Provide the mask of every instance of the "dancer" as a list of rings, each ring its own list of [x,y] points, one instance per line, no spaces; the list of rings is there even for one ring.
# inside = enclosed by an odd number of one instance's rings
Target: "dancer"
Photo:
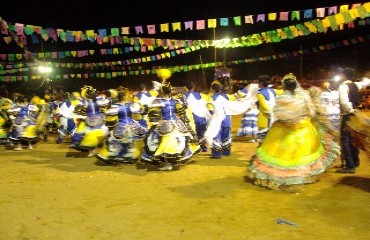
[[[247,168],[247,176],[254,184],[271,189],[285,189],[285,187],[315,182],[319,174],[324,172],[330,166],[340,153],[339,145],[333,141],[331,136],[325,131],[318,130],[311,118],[315,113],[315,108],[311,100],[308,92],[300,87],[294,75],[290,73],[284,76],[282,80],[283,89],[283,93],[276,98],[276,105],[274,108],[274,113],[277,119],[269,130],[263,143],[258,147]]]
[[[255,142],[257,141],[258,133],[258,127],[257,123],[258,117],[259,112],[257,104],[257,95],[259,87],[257,83],[252,83],[237,92],[239,98],[249,98],[251,99],[251,103],[249,108],[243,113],[241,121],[241,125],[238,130],[237,132],[237,136],[239,137],[243,137],[245,136],[249,137],[248,142]]]
[[[205,136],[209,146],[211,146],[211,159],[221,159],[222,156],[230,156],[231,152],[231,121],[230,112],[228,104],[229,100],[227,94],[221,93],[222,89],[222,86],[218,84],[213,84],[212,87],[214,93],[212,97],[214,110],[210,123],[205,134]]]
[[[149,131],[145,140],[144,151],[140,159],[141,163],[146,163],[152,165],[159,166],[159,170],[169,171],[174,169],[178,169],[180,165],[187,164],[192,156],[200,150],[199,146],[197,150],[189,148],[189,142],[192,137],[191,132],[177,115],[185,111],[185,105],[181,100],[173,98],[171,95],[171,87],[170,83],[164,81],[171,75],[165,72],[167,78],[162,79],[162,87],[158,96],[149,107],[149,116],[152,122],[153,126]],[[157,75],[160,77],[162,73]]]
[[[82,90],[82,97],[84,97],[75,108],[75,113],[83,117],[72,137],[72,143],[71,148],[82,151],[89,151],[88,157],[92,157],[96,155],[99,149],[103,144],[104,141],[109,134],[109,130],[104,123],[104,117],[101,111],[100,107],[108,104],[110,102],[106,99],[97,99],[96,91],[97,90],[90,86],[85,86]]]
[[[14,103],[11,99],[8,98],[8,92],[5,87],[2,86],[0,89],[0,144],[8,144],[9,142],[8,138],[9,134],[9,131],[12,124],[12,122],[8,115],[7,111],[11,108],[13,107]]]
[[[117,125],[118,121],[118,116],[116,115],[106,115],[105,112],[109,107],[116,103],[117,103],[118,99],[117,100],[118,95],[118,91],[115,89],[108,89],[104,94],[104,98],[106,98],[107,99],[109,103],[105,105],[105,107],[100,111],[104,112],[105,118],[105,125],[109,128],[107,129],[111,130]]]
[[[33,149],[32,144],[36,143],[39,139],[38,139],[36,123],[36,118],[38,113],[38,109],[36,105],[32,104],[28,101],[26,97],[19,95],[16,99],[13,107],[8,110],[8,114],[11,115],[12,125],[9,138],[15,146],[14,150],[19,151],[23,149],[22,145],[27,145],[28,149]]]
[[[191,116],[194,120],[195,129],[193,130],[196,132],[197,138],[201,147],[202,152],[206,152],[208,151],[206,143],[206,139],[204,138],[204,134],[206,130],[208,122],[211,116],[207,106],[208,100],[206,95],[198,92],[194,91],[194,82],[190,81],[186,85],[187,93],[186,91],[184,95],[187,107],[191,112],[192,116]]]
[[[71,136],[75,133],[76,129],[76,123],[74,114],[75,106],[76,106],[78,102],[77,101],[79,96],[75,93],[75,94],[64,93],[64,98],[59,108],[58,115],[59,113],[59,121],[58,138],[56,141],[57,144],[61,144],[66,136]]]
[[[145,84],[140,84],[139,91],[134,96],[134,97],[133,101],[140,104],[143,108],[143,112],[142,110],[140,114],[137,114],[137,118],[136,118],[142,127],[147,128],[148,128],[148,123],[147,106],[154,100],[154,96],[153,96],[147,91],[146,86]]]
[[[258,77],[258,81],[260,89],[258,91],[257,98],[258,102],[257,103],[259,112],[258,117],[257,123],[259,129],[257,142],[262,142],[275,119],[272,109],[274,108],[275,104],[276,93],[274,89],[270,85],[271,76],[265,75],[261,75]]]
[[[250,108],[253,101],[250,97],[240,98],[235,100],[231,100],[229,96],[234,96],[235,99],[235,94],[228,94],[222,93],[222,86],[219,84],[213,84],[212,87],[213,92],[211,105],[213,106],[212,115],[204,135],[208,146],[212,149],[210,158],[215,159],[220,159],[224,156],[231,156],[231,146],[232,142],[231,133],[231,115],[239,115],[245,112]]]
[[[352,141],[352,144],[357,148],[361,150],[366,154],[369,159],[370,157],[370,110],[365,110],[367,111],[357,111],[351,116],[346,124],[345,129],[350,133]]]
[[[106,116],[118,116],[118,124],[114,127],[109,136],[100,150],[97,155],[97,158],[102,161],[108,163],[116,162],[117,163],[127,163],[132,164],[139,158],[142,152],[141,147],[136,144],[137,140],[144,138],[146,130],[136,121],[132,119],[132,114],[135,113],[140,114],[141,110],[140,104],[126,101],[126,95],[123,91],[118,93],[117,98],[118,102],[113,104],[110,108],[105,111]]]
[[[339,131],[340,123],[340,111],[339,98],[339,94],[337,90],[333,89],[332,88],[330,82],[325,82],[323,90],[319,97],[320,97],[320,101],[323,107],[322,110],[321,114],[326,115],[329,119],[329,120],[332,125],[333,129]]]

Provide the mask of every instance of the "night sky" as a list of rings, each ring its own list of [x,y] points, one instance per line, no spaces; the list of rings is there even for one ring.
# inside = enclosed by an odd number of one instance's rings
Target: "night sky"
[[[248,0],[234,1],[230,0],[204,1],[171,1],[167,0],[135,1],[122,1],[118,4],[114,1],[101,1],[97,3],[90,1],[75,1],[71,0],[57,1],[47,1],[35,0],[33,1],[7,1],[2,3],[0,16],[9,23],[22,23],[26,25],[42,26],[44,28],[58,28],[68,30],[82,30],[134,26],[167,23],[216,18],[230,18],[234,16],[242,16],[285,11],[301,10],[344,5],[344,4],[363,3],[367,1],[330,1],[314,0],[310,1],[274,0]],[[314,34],[272,44],[262,44],[255,47],[228,49],[220,49],[215,52],[213,47],[168,59],[153,62],[142,67],[148,68],[159,66],[169,66],[199,64],[201,58],[203,62],[228,61],[295,51],[300,49],[311,48],[323,44],[327,44],[358,36],[370,35],[369,26],[339,31],[329,31],[324,34]],[[367,42],[339,49],[306,54],[301,57],[294,57],[281,60],[260,62],[256,63],[240,64],[233,67],[233,79],[252,79],[261,74],[284,74],[291,71],[297,75],[302,74],[307,74],[321,68],[332,68],[345,65],[359,67],[367,66],[370,59],[370,45],[368,40]],[[211,30],[171,32],[153,35],[143,34],[138,37],[176,39],[215,39],[238,37],[253,33],[258,33],[298,23],[299,22],[281,22],[275,21],[249,25],[222,27],[217,27],[215,31]],[[50,51],[59,51],[85,49],[96,49],[112,47],[108,44],[100,44],[87,42],[79,43],[44,42],[43,44],[32,44],[26,46],[31,52]],[[117,60],[141,56],[137,52],[124,55],[105,57],[95,57],[81,59],[71,58],[65,61],[90,62],[117,61]],[[177,73],[172,76],[175,82],[190,78],[201,78],[203,73],[200,70],[186,73]],[[21,49],[13,43],[9,44],[0,41],[0,53],[21,53]],[[111,79],[109,84],[121,84],[122,80],[129,85],[129,80],[136,79],[133,77],[123,79]],[[141,81],[156,80],[156,75],[148,75],[135,78]],[[206,69],[206,78],[212,78],[213,70]],[[86,80],[80,80],[79,84],[85,84]]]

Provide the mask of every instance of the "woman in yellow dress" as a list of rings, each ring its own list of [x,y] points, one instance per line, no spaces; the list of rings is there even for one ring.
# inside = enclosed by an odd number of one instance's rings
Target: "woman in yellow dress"
[[[357,111],[351,116],[350,117],[345,127],[350,133],[352,138],[353,138],[353,142],[354,146],[363,151],[367,156],[370,160],[370,111],[368,110],[363,110],[361,111]]]
[[[320,129],[319,125],[312,119],[315,115],[315,107],[311,100],[309,93],[301,88],[293,74],[287,74],[282,80],[284,92],[276,98],[276,105],[273,110],[276,118],[263,143],[257,148],[254,156],[253,156],[247,169],[247,177],[251,179],[254,184],[271,189],[282,189],[286,186],[311,183],[317,180],[317,176],[328,168],[338,156],[340,152],[339,145],[333,141],[329,133]]]

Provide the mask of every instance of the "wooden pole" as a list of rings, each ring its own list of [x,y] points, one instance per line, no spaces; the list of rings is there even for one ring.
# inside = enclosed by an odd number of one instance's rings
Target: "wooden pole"
[[[203,91],[207,90],[207,85],[205,72],[203,67],[201,68],[202,72],[202,80],[200,86],[200,90]],[[199,55],[200,60],[200,64],[203,65],[203,62],[202,57],[203,56]]]
[[[300,47],[301,52],[300,59],[300,80],[303,80],[303,53],[302,44]]]
[[[214,47],[214,62],[217,62],[217,49],[218,48]],[[214,42],[216,39],[216,31],[214,27],[213,29],[213,38]]]

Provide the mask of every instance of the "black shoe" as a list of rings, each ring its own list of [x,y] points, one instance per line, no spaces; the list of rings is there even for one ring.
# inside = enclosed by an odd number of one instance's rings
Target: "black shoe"
[[[341,168],[343,169],[339,169],[335,172],[340,173],[356,173],[356,172],[355,168]]]
[[[210,159],[221,159],[221,156],[211,156]]]

